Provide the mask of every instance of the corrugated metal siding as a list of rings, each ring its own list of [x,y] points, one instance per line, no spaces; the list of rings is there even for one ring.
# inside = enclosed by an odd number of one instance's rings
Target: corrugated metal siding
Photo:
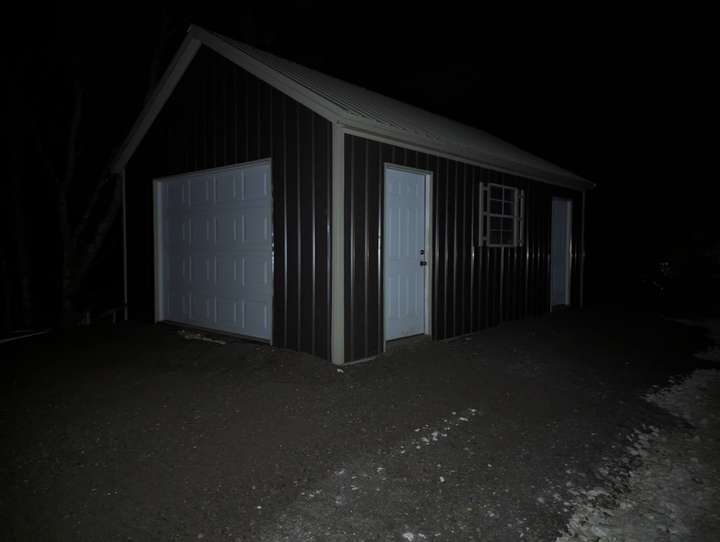
[[[417,138],[430,148],[506,170],[517,171],[519,167],[527,175],[533,174],[548,181],[561,180],[574,186],[591,186],[590,182],[570,172],[485,132],[401,102],[319,72],[218,34],[211,34],[238,51],[245,53],[312,94],[339,114],[338,122],[364,130],[376,130],[396,138]],[[208,32],[196,27],[197,34],[202,38]]]
[[[202,47],[173,94],[128,166],[128,198],[132,229],[129,241],[131,275],[130,306],[134,310],[152,303],[152,207],[151,180],[157,177],[267,158],[272,158],[274,273],[273,341],[275,345],[329,358],[330,288],[330,239],[329,234],[331,167],[331,126],[329,122],[213,52]]]
[[[476,331],[500,322],[548,312],[550,300],[549,288],[551,205],[553,195],[573,199],[572,271],[572,304],[578,305],[580,297],[579,289],[581,193],[411,150],[350,135],[345,136],[346,227],[346,354],[348,360],[362,359],[381,353],[383,344],[382,261],[381,242],[384,164],[390,163],[433,172],[432,227],[433,237],[432,338],[442,339]],[[511,248],[481,247],[479,237],[480,183],[494,183],[521,188],[525,191],[525,244],[521,247]]]

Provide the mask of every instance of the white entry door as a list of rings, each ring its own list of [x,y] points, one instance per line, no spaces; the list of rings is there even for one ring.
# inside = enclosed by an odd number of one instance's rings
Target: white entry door
[[[426,227],[426,178],[424,174],[388,167],[385,169],[384,238],[383,242],[384,262],[384,289],[385,339],[389,340],[425,333],[425,295],[427,266]]]
[[[270,165],[268,160],[249,164],[170,177],[156,181],[156,285],[157,319],[224,331],[271,341],[273,280],[272,257],[272,214]]]
[[[553,197],[552,204],[551,252],[551,306],[564,305],[570,304],[571,225],[572,201]]]

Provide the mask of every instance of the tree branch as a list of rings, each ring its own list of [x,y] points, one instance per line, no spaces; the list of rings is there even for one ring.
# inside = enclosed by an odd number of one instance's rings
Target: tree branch
[[[75,251],[79,246],[81,235],[90,226],[90,219],[97,205],[103,191],[108,184],[113,178],[113,174],[107,173],[101,176],[100,181],[96,183],[91,197],[85,206],[85,210],[81,218],[75,227],[72,236],[72,247]]]
[[[85,248],[82,254],[74,254],[74,259],[80,263],[77,266],[73,284],[70,292],[74,292],[82,283],[102,247],[107,236],[114,222],[118,215],[122,200],[121,196],[122,184],[119,179],[115,179],[115,186],[108,210],[98,225],[93,239]],[[111,177],[117,177],[116,174]]]

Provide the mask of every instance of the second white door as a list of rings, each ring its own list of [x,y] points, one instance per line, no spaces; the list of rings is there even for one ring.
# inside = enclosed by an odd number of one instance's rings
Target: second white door
[[[570,305],[570,262],[572,201],[553,197],[552,205],[551,250],[551,306]]]
[[[419,173],[388,167],[385,169],[384,238],[383,246],[384,266],[384,291],[385,339],[389,340],[425,333],[425,296],[427,265],[426,228],[426,175]]]

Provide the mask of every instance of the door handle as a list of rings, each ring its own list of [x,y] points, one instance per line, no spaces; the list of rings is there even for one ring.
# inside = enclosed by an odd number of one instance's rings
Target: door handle
[[[423,261],[425,260],[421,261],[420,262],[420,266],[427,266],[427,261]]]

